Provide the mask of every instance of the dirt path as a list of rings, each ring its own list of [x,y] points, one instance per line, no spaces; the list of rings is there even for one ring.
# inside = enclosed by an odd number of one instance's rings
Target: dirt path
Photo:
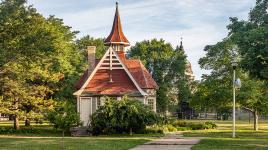
[[[142,145],[140,145],[130,150],[190,150],[193,145],[197,144],[200,140],[201,139],[193,138],[188,138],[183,137],[181,133],[176,133],[178,134],[168,134],[166,135],[162,138],[151,141],[146,143]]]

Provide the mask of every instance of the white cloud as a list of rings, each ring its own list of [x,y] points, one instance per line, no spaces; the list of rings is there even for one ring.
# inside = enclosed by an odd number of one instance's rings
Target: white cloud
[[[250,0],[226,0],[222,1],[216,0],[185,0],[181,1],[175,0],[148,0],[144,1],[140,0],[127,0],[120,2],[119,6],[121,18],[125,34],[132,44],[143,39],[162,38],[169,42],[174,46],[179,44],[179,37],[183,37],[184,47],[188,56],[188,58],[192,64],[193,70],[197,78],[200,79],[202,73],[207,73],[207,71],[201,70],[198,64],[199,58],[204,56],[205,54],[203,50],[204,46],[215,43],[225,37],[227,33],[226,26],[229,22],[228,17],[235,16],[245,20],[250,9],[250,8],[254,6],[254,1]],[[69,0],[59,0],[55,1],[51,0],[30,0],[29,3],[34,5],[41,13],[47,15],[52,14],[64,19],[65,24],[73,27],[73,30],[77,30],[81,31],[80,36],[88,34],[95,37],[106,37],[109,33],[111,29],[115,7],[114,2],[106,0],[99,1],[95,0],[88,1],[80,0],[75,1]]]

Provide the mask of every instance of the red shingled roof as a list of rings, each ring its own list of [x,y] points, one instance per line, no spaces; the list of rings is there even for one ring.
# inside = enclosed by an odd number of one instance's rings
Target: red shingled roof
[[[109,70],[98,70],[89,83],[86,87],[83,93],[99,94],[108,95],[121,95],[137,93],[139,92],[127,74],[124,69],[119,69],[117,70],[112,70],[111,75],[112,73],[112,78],[113,82],[108,82],[110,81],[109,74]],[[142,89],[154,89],[158,88],[157,84],[156,83],[153,79],[151,75],[144,66],[141,62],[140,60],[130,60],[126,59],[122,52],[116,52],[118,53],[120,58],[127,68],[135,80]],[[88,71],[85,71],[85,72],[78,82],[77,83],[75,88],[80,89],[85,82],[89,76]]]
[[[139,92],[133,83],[124,70],[110,70],[105,70],[99,69],[90,81],[88,85],[86,87],[83,93],[101,94],[104,95],[121,95],[130,94],[139,93]],[[110,82],[110,78],[109,76],[111,72],[113,82]]]
[[[125,36],[123,32],[121,22],[119,13],[118,8],[118,3],[116,3],[116,9],[113,25],[110,35],[105,39],[104,43],[109,46],[110,45],[114,44],[115,45],[120,45],[129,46],[129,42]]]
[[[153,79],[151,75],[144,66],[141,62],[140,60],[125,60],[125,62],[124,63],[134,78],[141,88],[146,89],[154,89],[158,87],[156,83]]]

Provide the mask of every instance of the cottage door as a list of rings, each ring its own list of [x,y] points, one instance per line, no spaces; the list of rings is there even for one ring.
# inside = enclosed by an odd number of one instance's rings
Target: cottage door
[[[92,113],[92,98],[90,97],[84,97],[86,98],[81,98],[80,101],[80,118],[83,123],[83,126],[88,126],[90,122],[90,116]]]

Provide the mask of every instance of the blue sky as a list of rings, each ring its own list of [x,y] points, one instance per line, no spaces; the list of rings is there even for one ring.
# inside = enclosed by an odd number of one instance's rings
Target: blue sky
[[[204,56],[203,48],[207,45],[214,44],[219,41],[227,35],[227,31],[226,26],[229,22],[229,17],[237,17],[240,19],[247,19],[249,10],[254,7],[255,0],[123,0],[119,1],[119,9],[124,32],[124,33],[133,46],[137,41],[141,41],[145,39],[162,38],[173,45],[174,47],[179,44],[180,37],[183,37],[184,47],[189,60],[192,64],[192,66],[196,79],[200,79],[202,74],[209,72],[205,70],[201,70],[198,64],[198,59]],[[28,0],[28,4],[33,4],[36,9],[45,16],[53,15],[64,20],[65,24],[71,26],[73,30],[80,31],[78,37],[89,34],[94,37],[107,37],[110,32],[114,15],[115,7],[115,0]]]

